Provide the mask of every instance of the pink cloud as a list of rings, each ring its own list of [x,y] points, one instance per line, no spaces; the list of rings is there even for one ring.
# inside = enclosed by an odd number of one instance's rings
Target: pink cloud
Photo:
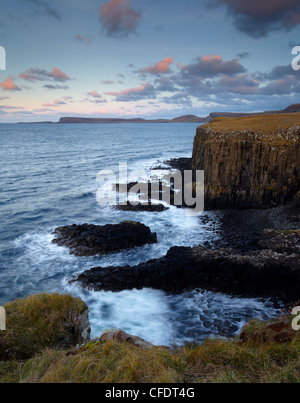
[[[172,65],[174,61],[175,60],[171,57],[166,57],[161,61],[157,63],[153,66],[149,66],[143,69],[140,69],[139,72],[142,75],[147,73],[156,75],[163,74],[167,74],[171,72],[170,65]]]
[[[101,5],[100,16],[100,21],[102,25],[108,36],[119,37],[126,37],[135,32],[139,22],[140,17],[140,13],[135,10],[131,5],[131,0],[109,0],[108,3],[104,3]]]
[[[90,92],[89,91],[88,96],[91,96],[95,98],[102,98],[102,95],[97,92],[99,91],[95,90]]]
[[[14,79],[12,77],[8,77],[6,80],[1,83],[0,84],[4,91],[21,91],[21,88],[17,86],[14,82]]]
[[[52,77],[58,81],[66,81],[70,80],[70,78],[66,73],[62,72],[59,68],[55,67],[54,67],[52,71]]]
[[[19,75],[20,78],[26,81],[34,82],[35,81],[46,81],[53,80],[57,82],[65,82],[71,80],[71,78],[65,73],[61,71],[58,67],[54,67],[52,71],[50,72],[44,69],[36,68],[31,68],[27,70]]]
[[[214,55],[210,55],[202,57],[203,62],[204,61],[208,61],[209,62],[215,60],[216,60],[220,62],[222,61],[222,57],[220,55],[212,56]]]
[[[63,101],[57,100],[56,100],[52,103],[46,103],[42,104],[42,107],[53,107],[57,106],[66,105],[67,103]]]
[[[139,86],[139,87],[128,89],[118,92],[109,92],[105,94],[107,95],[114,96],[116,97],[116,101],[121,102],[125,102],[136,101],[144,99],[148,99],[150,98],[155,99],[157,95],[156,96],[156,91],[154,86],[150,83],[146,83]]]

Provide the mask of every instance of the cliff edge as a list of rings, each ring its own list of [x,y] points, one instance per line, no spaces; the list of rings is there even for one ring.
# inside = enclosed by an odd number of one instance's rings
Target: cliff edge
[[[205,170],[205,191],[206,209],[235,208],[259,208],[279,205],[289,201],[300,191],[300,113],[278,115],[265,115],[236,118],[217,118],[207,125],[199,127],[194,141],[193,156],[193,169]]]

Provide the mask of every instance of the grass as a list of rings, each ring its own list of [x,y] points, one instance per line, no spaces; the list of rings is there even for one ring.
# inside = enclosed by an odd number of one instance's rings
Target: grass
[[[32,295],[25,299],[20,299],[6,305],[5,307],[7,318],[7,332],[0,332],[0,359],[8,358],[26,359],[41,351],[47,347],[53,347],[63,343],[75,344],[80,341],[77,337],[76,328],[76,315],[81,314],[87,310],[87,306],[80,300],[67,295],[49,294]]]
[[[55,308],[59,311],[59,317],[71,308],[84,309],[85,305],[80,301],[67,296],[43,296],[32,297],[28,300],[17,301],[13,311],[23,311],[35,302],[34,306],[43,308],[50,303],[51,320],[46,319],[46,324],[42,331],[47,332],[46,328],[50,323],[48,330],[52,336],[48,341],[41,337],[42,344],[38,345],[37,336],[31,332],[32,341],[28,334],[24,341],[19,339],[18,343],[32,345],[33,341],[38,352],[27,359],[15,359],[8,361],[0,361],[0,383],[165,383],[300,383],[300,332],[293,331],[291,327],[292,318],[288,313],[276,323],[267,323],[255,320],[250,322],[244,329],[240,337],[234,340],[207,340],[201,345],[188,345],[173,350],[163,347],[155,347],[151,349],[144,349],[138,346],[112,339],[108,341],[93,341],[78,350],[60,349],[54,348],[53,341],[57,330],[63,331],[60,325],[52,331]],[[28,316],[32,318],[40,317],[36,309]],[[16,334],[11,331],[10,335],[17,342]]]
[[[173,352],[163,348],[155,348],[151,350],[144,350],[138,347],[112,340],[108,342],[99,344],[82,352],[75,356],[67,356],[65,351],[47,350],[18,367],[5,368],[7,372],[12,374],[4,377],[7,381],[17,379],[23,383],[167,383],[300,383],[300,338],[296,337],[291,343],[272,343],[263,345],[254,343],[241,343],[236,341],[208,340],[201,346],[186,346]]]
[[[261,132],[269,133],[278,130],[278,128],[283,129],[287,129],[293,126],[300,126],[300,113],[294,113],[290,114],[280,114],[260,115],[244,117],[219,117],[215,119],[207,125],[203,126],[216,130],[249,130],[258,130]]]

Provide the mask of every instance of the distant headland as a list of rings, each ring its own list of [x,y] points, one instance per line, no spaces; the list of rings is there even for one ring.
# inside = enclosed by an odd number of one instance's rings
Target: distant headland
[[[195,115],[186,115],[174,118],[175,119],[157,119],[149,120],[141,118],[133,118],[129,119],[121,118],[94,118],[72,117],[63,117],[57,122],[46,121],[38,122],[20,122],[17,124],[109,124],[132,123],[140,124],[147,123],[210,123],[214,119],[218,117],[244,117],[257,115],[272,114],[299,113],[300,111],[300,104],[294,104],[282,110],[248,113],[215,112],[212,113],[206,117],[199,117]]]

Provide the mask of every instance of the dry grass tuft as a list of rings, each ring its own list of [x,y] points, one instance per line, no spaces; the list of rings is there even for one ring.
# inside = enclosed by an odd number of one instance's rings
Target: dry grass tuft
[[[17,300],[5,306],[7,317],[7,332],[0,332],[0,359],[27,359],[47,348],[51,348],[63,343],[73,345],[81,341],[76,333],[76,317],[84,312],[88,309],[84,302],[68,295],[48,294],[32,295],[29,298]]]

